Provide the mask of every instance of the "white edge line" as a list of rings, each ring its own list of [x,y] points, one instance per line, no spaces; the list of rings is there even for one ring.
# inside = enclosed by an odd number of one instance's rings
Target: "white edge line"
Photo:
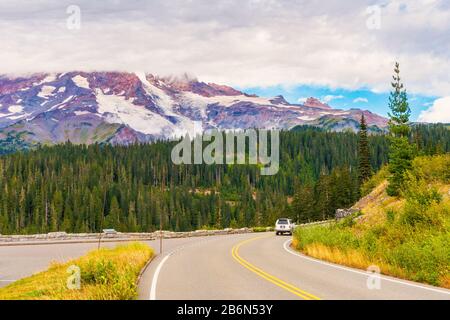
[[[159,274],[164,264],[169,258],[172,254],[173,252],[165,256],[161,262],[159,264],[153,276],[152,281],[149,300],[156,300],[156,288]]]
[[[193,242],[186,245],[182,245],[169,253],[164,257],[157,267],[153,276],[151,286],[149,299],[152,300],[156,300],[156,288],[158,280],[159,274],[164,264],[169,258],[170,256],[179,251],[183,249],[187,246],[195,245],[204,242],[208,242],[212,240],[214,240],[214,238],[212,239],[201,239],[197,241],[193,241]]]
[[[159,264],[155,271],[155,272],[152,279],[151,287],[149,299],[152,300],[156,300],[156,288],[158,280],[159,274],[164,264],[168,259],[168,258],[176,252],[177,252],[185,248],[186,245],[181,245],[181,246],[175,249],[166,255]],[[193,245],[204,242],[208,242],[214,239],[200,239],[200,240],[187,244],[187,246]]]
[[[283,245],[284,249],[291,254],[302,258],[308,260],[321,264],[347,271],[366,276],[372,275],[371,274],[361,271],[356,270],[346,267],[341,266],[331,263],[316,259],[294,252],[288,248],[287,244],[293,240],[287,240]],[[437,289],[420,285],[407,282],[390,278],[380,275],[380,278],[384,280],[405,285],[419,288],[440,293],[450,295],[450,291],[443,291],[446,289]]]
[[[170,256],[179,251],[183,249],[187,246],[192,246],[196,245],[200,243],[207,242],[215,240],[220,238],[211,237],[211,238],[207,237],[202,239],[202,238],[198,241],[194,241],[191,243],[186,244],[188,245],[183,245],[177,248],[166,255],[162,260],[157,267],[153,276],[151,286],[149,300],[156,300],[156,290],[159,274],[164,264],[169,258]],[[241,235],[239,234],[232,234],[235,235]]]

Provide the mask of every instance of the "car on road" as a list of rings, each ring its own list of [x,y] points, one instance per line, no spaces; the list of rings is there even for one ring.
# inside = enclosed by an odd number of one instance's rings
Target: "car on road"
[[[292,235],[295,225],[291,219],[285,218],[281,218],[276,221],[275,228],[276,235],[281,235],[285,233]]]

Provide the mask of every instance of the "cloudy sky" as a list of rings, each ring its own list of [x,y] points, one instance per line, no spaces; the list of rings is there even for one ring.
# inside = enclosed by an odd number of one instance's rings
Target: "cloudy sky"
[[[187,72],[203,81],[228,84],[250,92],[268,96],[282,94],[291,102],[301,101],[310,96],[315,96],[335,107],[369,109],[385,115],[387,111],[387,95],[394,61],[400,61],[403,78],[409,93],[414,119],[425,121],[450,121],[450,0],[440,0],[206,0],[106,0],[102,1],[76,0],[7,1],[0,0],[0,73],[20,74],[45,71],[102,70],[144,71],[164,75],[175,75]]]

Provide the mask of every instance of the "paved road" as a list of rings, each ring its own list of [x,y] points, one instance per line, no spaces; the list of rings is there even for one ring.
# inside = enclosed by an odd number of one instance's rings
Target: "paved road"
[[[272,233],[268,234],[249,234],[164,240],[164,253],[157,256],[144,273],[139,289],[140,299],[174,299],[181,300],[204,299],[244,300],[253,299],[410,299],[450,299],[450,291],[429,286],[382,276],[379,290],[368,290],[367,283],[369,276],[366,272],[330,264],[303,256],[291,250],[288,246],[291,237],[275,237]],[[87,244],[64,244],[0,247],[0,286],[47,268],[51,261],[63,261],[80,256],[97,247],[95,243]],[[148,244],[156,249],[159,248],[159,241],[149,241]],[[117,243],[106,243],[102,246],[112,247]]]
[[[290,237],[276,237],[272,234],[248,234],[222,237],[205,238],[175,246],[154,260],[144,274],[140,286],[140,299],[172,299],[181,300],[204,299],[208,300],[221,299],[245,300],[252,299],[306,299],[310,300],[321,299],[450,299],[450,291],[403,280],[382,276],[379,282],[381,289],[369,289],[367,283],[376,288],[377,280],[364,271],[356,270],[322,262],[299,254],[289,248]]]
[[[26,245],[14,246],[0,246],[0,287],[8,285],[10,283],[19,279],[47,269],[51,262],[55,261],[62,262],[79,257],[98,247],[98,243],[67,243],[65,244]],[[164,241],[165,249],[170,250],[183,244],[186,244],[197,240],[194,238],[188,238],[186,239],[172,239]],[[124,243],[105,242],[101,247],[112,247]],[[151,247],[159,249],[159,241],[146,241]]]

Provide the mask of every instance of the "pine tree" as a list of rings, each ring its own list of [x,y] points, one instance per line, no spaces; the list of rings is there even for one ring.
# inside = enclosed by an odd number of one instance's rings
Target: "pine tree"
[[[23,229],[25,220],[26,210],[26,199],[25,190],[26,189],[22,188],[20,193],[19,202],[18,222],[17,224],[18,228],[17,232],[18,231],[19,232]]]
[[[50,208],[51,208],[50,217],[50,230],[53,231],[58,231],[59,223],[61,215],[62,217],[63,211],[63,198],[62,193],[58,190],[59,191],[55,191]]]
[[[118,229],[120,225],[120,218],[121,212],[117,198],[114,195],[111,201],[111,204],[109,213],[106,217],[104,223],[104,227]]]
[[[367,130],[367,126],[364,114],[362,114],[360,124],[358,152],[359,164],[358,168],[359,180],[359,184],[362,185],[371,175],[372,171],[370,161],[370,155],[368,141]]]
[[[137,224],[135,210],[135,202],[131,202],[129,206],[129,208],[127,220],[127,230],[131,232],[136,232],[137,230]]]
[[[316,184],[315,189],[315,220],[325,220],[327,216],[332,213],[330,208],[331,198],[331,185],[330,176],[324,173],[320,175],[319,179]]]
[[[404,172],[410,168],[414,154],[413,149],[408,140],[410,132],[409,119],[411,112],[408,102],[406,91],[400,77],[399,62],[395,64],[393,80],[395,81],[391,83],[393,90],[390,94],[389,101],[389,107],[391,110],[389,123],[390,137],[389,168],[390,176],[388,180],[389,184],[387,190],[388,194],[392,196],[398,195],[404,178]]]
[[[302,186],[298,186],[296,192],[294,196],[292,205],[293,211],[293,217],[296,221],[301,222],[306,222],[310,221],[314,219],[314,196],[313,187],[306,185]]]

